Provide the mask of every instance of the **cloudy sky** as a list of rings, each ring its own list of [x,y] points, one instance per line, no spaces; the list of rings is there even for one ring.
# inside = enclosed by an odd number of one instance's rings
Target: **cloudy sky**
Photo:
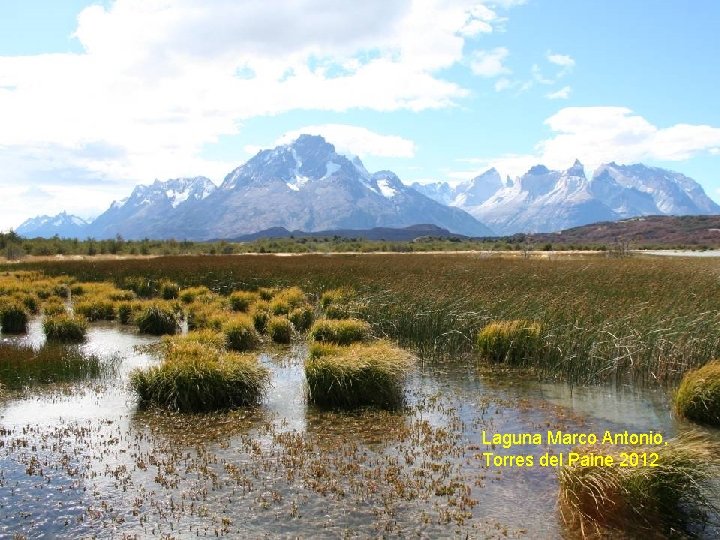
[[[227,173],[262,148],[288,141],[301,132],[321,134],[341,150],[360,155],[369,170],[392,169],[406,182],[467,179],[493,165],[512,177],[541,162],[553,168],[568,168],[577,156],[590,169],[604,161],[643,162],[675,169],[697,179],[716,200],[720,197],[720,121],[717,31],[720,26],[720,2],[672,0],[485,0],[362,0],[113,0],[94,3],[82,0],[8,0],[0,3],[0,230],[16,226],[28,217],[65,210],[87,218],[101,213],[113,199],[125,197],[135,184],[176,177],[206,175],[218,184]]]

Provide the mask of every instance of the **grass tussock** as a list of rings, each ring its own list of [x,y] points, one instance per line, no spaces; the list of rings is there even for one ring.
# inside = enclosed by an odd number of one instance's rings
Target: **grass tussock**
[[[280,344],[288,344],[291,342],[292,334],[292,325],[289,319],[281,316],[273,316],[268,320],[267,327],[267,333],[273,342]]]
[[[0,330],[6,334],[11,334],[26,333],[29,319],[28,313],[22,304],[12,301],[9,302],[1,301],[0,306]]]
[[[86,296],[83,299],[75,303],[73,307],[74,312],[84,317],[91,322],[101,320],[114,320],[117,314],[115,302],[102,296],[94,296],[90,297]]]
[[[255,293],[244,291],[235,291],[229,295],[228,299],[229,305],[231,310],[237,312],[247,312],[250,306],[258,299],[258,295]]]
[[[367,322],[357,319],[344,319],[340,320],[324,319],[320,319],[313,324],[310,330],[309,335],[312,340],[320,342],[327,342],[342,345],[348,345],[352,343],[369,340],[371,336],[371,327]]]
[[[250,313],[255,328],[259,333],[264,334],[267,329],[267,325],[271,315],[270,305],[267,301],[261,300],[252,305]]]
[[[186,304],[190,304],[197,301],[203,301],[213,296],[213,293],[207,287],[203,286],[196,287],[192,287],[183,289],[179,292],[179,297],[180,301]]]
[[[215,331],[210,329],[202,329],[204,330],[191,331],[184,335],[164,336],[161,342],[162,350],[167,352],[179,346],[181,347],[188,343],[197,343],[203,346],[212,348],[222,350],[227,348],[227,341],[224,333]]]
[[[66,313],[67,309],[65,303],[61,300],[57,298],[50,298],[43,302],[42,309],[42,313],[46,316],[51,316]]]
[[[409,353],[384,341],[369,344],[355,344],[348,347],[335,346],[324,343],[316,343],[312,345],[310,355],[305,365],[305,372],[308,388],[309,401],[322,406],[345,408],[352,408],[360,406],[375,406],[385,408],[395,407],[402,403],[404,378],[414,363],[414,357]]]
[[[137,393],[142,405],[154,405],[182,412],[204,412],[256,404],[263,396],[269,382],[269,371],[259,363],[255,355],[225,352],[199,342],[187,341],[177,343],[167,351],[162,365],[144,370],[136,370],[131,373],[130,384]]]
[[[138,312],[135,318],[135,323],[141,333],[153,335],[175,334],[178,329],[178,321],[175,311],[168,306],[160,304],[151,304]]]
[[[60,314],[52,316],[46,316],[43,322],[43,329],[48,341],[70,343],[83,342],[86,336],[88,325],[87,320],[81,316],[66,314]]]
[[[540,342],[541,325],[536,322],[524,320],[494,321],[480,330],[476,339],[478,353],[484,358],[496,363],[504,363],[512,365],[520,365],[536,351]]]
[[[616,465],[621,462],[620,452],[655,452],[659,455],[656,466],[621,467],[617,466],[565,466],[559,470],[559,508],[568,530],[577,536],[609,538],[621,533],[625,536],[640,537],[648,533],[652,538],[659,534],[676,536],[690,525],[694,527],[701,526],[708,517],[707,510],[713,508],[712,495],[708,482],[718,474],[719,444],[698,433],[691,433],[667,442],[668,446],[619,448],[609,452],[603,447],[588,447],[576,450],[585,453],[589,452],[614,457]]]
[[[306,332],[312,325],[315,319],[315,313],[313,307],[309,305],[304,305],[294,309],[289,313],[288,317],[294,328],[299,332]]]
[[[675,394],[675,407],[679,415],[698,423],[716,426],[720,426],[720,360],[714,360],[703,366],[685,374]]]
[[[250,317],[242,315],[236,315],[224,322],[222,326],[222,332],[225,338],[227,348],[234,351],[246,351],[254,349],[260,344],[260,338],[256,330]]]

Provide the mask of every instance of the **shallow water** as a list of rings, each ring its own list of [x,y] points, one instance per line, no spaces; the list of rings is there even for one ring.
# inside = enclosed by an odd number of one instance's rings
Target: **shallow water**
[[[579,388],[491,377],[459,363],[421,366],[407,381],[407,407],[397,412],[366,411],[346,413],[319,410],[305,402],[302,363],[307,350],[303,344],[271,349],[261,359],[272,371],[273,385],[261,407],[208,415],[183,415],[139,409],[126,383],[130,370],[157,362],[153,357],[135,348],[157,341],[112,324],[93,325],[81,350],[112,366],[98,377],[68,385],[33,386],[0,400],[0,537],[16,533],[35,538],[121,537],[322,537],[395,535],[429,537],[501,537],[554,538],[563,533],[556,509],[557,485],[554,468],[487,467],[481,453],[541,455],[548,447],[490,448],[482,442],[482,430],[492,433],[543,432],[560,429],[573,432],[656,431],[668,438],[688,427],[673,419],[665,392],[618,387]],[[35,321],[28,336],[9,339],[14,342],[42,348],[42,332]]]

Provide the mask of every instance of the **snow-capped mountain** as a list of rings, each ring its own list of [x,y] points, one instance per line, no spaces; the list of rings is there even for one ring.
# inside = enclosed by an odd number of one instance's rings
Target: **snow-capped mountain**
[[[518,232],[551,232],[600,221],[608,221],[643,215],[691,215],[720,213],[720,207],[708,197],[697,182],[681,174],[659,168],[648,167],[642,164],[628,165],[607,164],[600,166],[591,179],[587,178],[582,164],[577,160],[567,171],[552,171],[541,165],[534,166],[523,176],[503,184],[496,170],[492,169],[469,182],[454,187],[441,183],[434,184],[426,193],[465,210],[501,234],[512,234]],[[495,192],[488,196],[494,185],[502,185]]]
[[[202,177],[172,179],[165,181],[156,180],[152,185],[137,185],[129,197],[119,201],[114,201],[109,208],[88,226],[87,234],[96,238],[110,238],[119,234],[128,239],[145,238],[157,238],[157,232],[165,230],[165,219],[171,214],[184,208],[193,209],[217,188],[208,178]]]
[[[163,236],[171,236],[193,238],[228,238],[274,227],[283,227],[290,230],[316,231],[334,229],[366,229],[374,227],[404,227],[420,223],[432,223],[456,233],[472,235],[490,235],[491,231],[461,209],[447,207],[419,193],[401,182],[395,174],[385,171],[370,174],[357,157],[350,158],[336,152],[334,146],[319,136],[302,135],[293,143],[262,151],[246,163],[228,174],[219,188],[205,199],[197,210],[183,209],[173,215]]]
[[[295,142],[260,152],[243,165],[230,172],[218,189],[205,177],[177,179],[137,186],[128,198],[115,202],[83,231],[82,237],[111,238],[119,234],[128,239],[151,238],[168,238],[200,240],[237,237],[276,227],[309,232],[342,229],[370,229],[376,227],[400,228],[423,223],[436,225],[452,232],[467,235],[491,235],[492,231],[461,209],[443,205],[403,184],[395,174],[387,170],[370,174],[358,158],[337,153],[333,145],[318,136],[301,135]]]
[[[84,237],[88,222],[77,216],[67,214],[66,212],[62,212],[55,216],[50,216],[44,215],[29,219],[24,222],[14,231],[21,236],[29,238],[42,237],[49,238],[55,235],[62,237],[71,237],[80,238]]]

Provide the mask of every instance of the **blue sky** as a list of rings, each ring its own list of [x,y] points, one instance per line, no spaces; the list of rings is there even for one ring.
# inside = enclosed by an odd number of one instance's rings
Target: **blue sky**
[[[405,181],[463,180],[493,166],[514,178],[538,161],[555,168],[568,168],[577,156],[589,172],[603,161],[642,162],[674,169],[697,179],[714,199],[720,198],[720,122],[717,30],[720,26],[720,3],[711,1],[520,0],[370,0],[352,4],[326,0],[236,2],[229,0],[109,0],[104,2],[27,0],[0,2],[0,229],[11,228],[30,216],[67,210],[87,218],[101,213],[114,199],[126,196],[135,184],[173,177],[204,175],[218,183],[226,173],[258,151],[305,131],[323,134],[342,151],[359,154],[369,170],[392,169]]]

